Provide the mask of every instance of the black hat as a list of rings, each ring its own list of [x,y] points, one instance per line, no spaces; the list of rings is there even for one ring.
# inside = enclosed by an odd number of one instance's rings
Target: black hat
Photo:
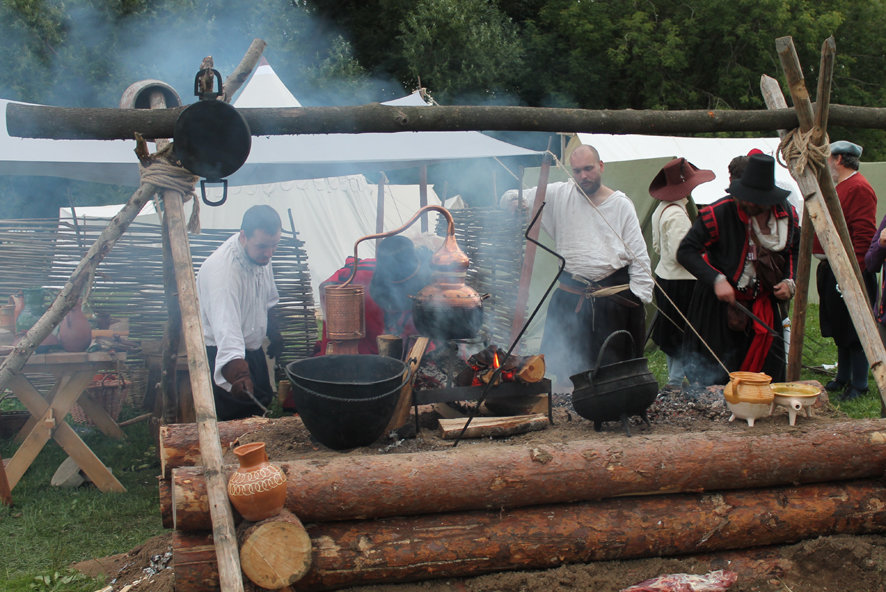
[[[755,154],[750,156],[746,167],[741,177],[733,181],[727,191],[736,199],[762,205],[775,205],[785,200],[791,192],[775,186],[774,171],[775,161],[771,156],[760,154]]]

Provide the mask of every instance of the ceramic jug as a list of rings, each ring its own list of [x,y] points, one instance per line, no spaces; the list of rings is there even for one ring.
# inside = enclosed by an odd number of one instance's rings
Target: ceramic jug
[[[233,451],[241,465],[228,481],[228,495],[231,502],[244,519],[255,522],[278,514],[284,506],[286,494],[287,480],[285,473],[278,467],[268,462],[264,442],[254,442],[236,447]]]
[[[59,343],[66,352],[83,352],[88,348],[92,340],[92,328],[88,319],[82,309],[81,302],[79,299],[74,307],[70,310],[59,325],[58,336]]]
[[[724,389],[724,396],[727,401],[734,404],[739,403],[769,404],[774,400],[774,395],[771,389],[771,377],[765,373],[757,372],[737,371],[729,374],[730,380]]]

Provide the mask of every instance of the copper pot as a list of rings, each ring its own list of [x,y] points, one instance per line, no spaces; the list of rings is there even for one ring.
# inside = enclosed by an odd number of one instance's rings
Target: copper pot
[[[454,234],[454,222],[449,211],[441,206],[431,205],[421,208],[404,226],[392,231],[363,237],[355,243],[353,260],[357,261],[357,246],[361,241],[390,236],[403,231],[416,221],[422,213],[432,210],[440,212],[448,221],[447,235],[443,244],[430,260],[430,267],[433,274],[432,282],[426,286],[413,297],[413,321],[419,333],[434,339],[468,339],[477,335],[482,325],[483,315],[482,301],[489,295],[481,295],[465,283],[465,277],[470,261],[458,246]],[[353,277],[353,273],[341,286],[346,286]]]
[[[419,333],[437,339],[468,339],[476,336],[482,326],[483,316],[482,302],[488,295],[481,296],[477,291],[465,283],[465,276],[470,261],[458,247],[453,234],[448,234],[443,245],[432,257],[430,264],[433,274],[433,282],[421,290],[413,299],[413,321]]]

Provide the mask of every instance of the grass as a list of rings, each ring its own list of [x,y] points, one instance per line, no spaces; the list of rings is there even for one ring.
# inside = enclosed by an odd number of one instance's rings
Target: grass
[[[82,438],[111,469],[127,489],[125,493],[102,493],[91,487],[68,489],[51,487],[49,483],[53,473],[66,456],[59,446],[50,441],[13,491],[15,505],[11,508],[0,505],[0,590],[7,592],[93,592],[103,587],[103,580],[87,578],[69,569],[70,563],[129,551],[149,538],[164,532],[160,518],[156,475],[160,471],[154,442],[147,424],[141,423],[124,428],[128,438],[120,443],[110,439],[93,429],[76,427]],[[823,365],[836,363],[836,348],[831,340],[821,338],[818,321],[818,307],[810,305],[805,336],[803,379],[813,379],[825,383],[835,375],[835,371],[825,371]],[[880,401],[876,384],[871,378],[868,394],[854,401],[834,404],[851,417],[879,417]],[[666,381],[665,356],[659,351],[649,352],[650,368],[662,385]],[[5,459],[11,457],[18,445],[9,441],[0,441],[0,451]],[[138,410],[124,409],[121,420],[137,414]],[[0,408],[9,408],[10,400],[0,402]]]
[[[53,440],[47,444],[13,491],[14,507],[0,506],[0,589],[8,592],[54,590],[69,592],[94,592],[105,584],[72,571],[67,567],[73,562],[125,552],[164,531],[160,519],[156,476],[159,472],[159,459],[148,424],[144,422],[124,428],[127,439],[118,443],[92,428],[75,425],[82,438],[113,472],[126,489],[126,493],[103,493],[91,486],[72,489],[49,486],[53,473],[67,455]],[[18,445],[8,441],[0,441],[3,458],[10,458]],[[123,419],[132,414],[124,410]]]

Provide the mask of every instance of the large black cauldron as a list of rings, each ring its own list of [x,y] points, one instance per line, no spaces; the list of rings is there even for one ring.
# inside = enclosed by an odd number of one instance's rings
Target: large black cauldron
[[[650,425],[646,411],[656,398],[658,391],[658,382],[648,368],[648,360],[644,357],[631,359],[601,366],[601,362],[607,346],[612,338],[623,334],[633,343],[633,339],[629,331],[621,330],[610,334],[601,346],[594,369],[571,376],[574,387],[572,398],[573,405],[577,413],[583,417],[594,422],[595,431],[601,431],[603,421],[621,421],[627,436],[631,436],[628,421],[629,416],[639,415],[647,425]]]
[[[335,450],[345,450],[371,444],[382,435],[393,414],[402,388],[409,378],[405,363],[397,359],[376,355],[328,355],[295,361],[286,366],[286,372],[291,383],[296,409],[312,436],[321,443]]]

